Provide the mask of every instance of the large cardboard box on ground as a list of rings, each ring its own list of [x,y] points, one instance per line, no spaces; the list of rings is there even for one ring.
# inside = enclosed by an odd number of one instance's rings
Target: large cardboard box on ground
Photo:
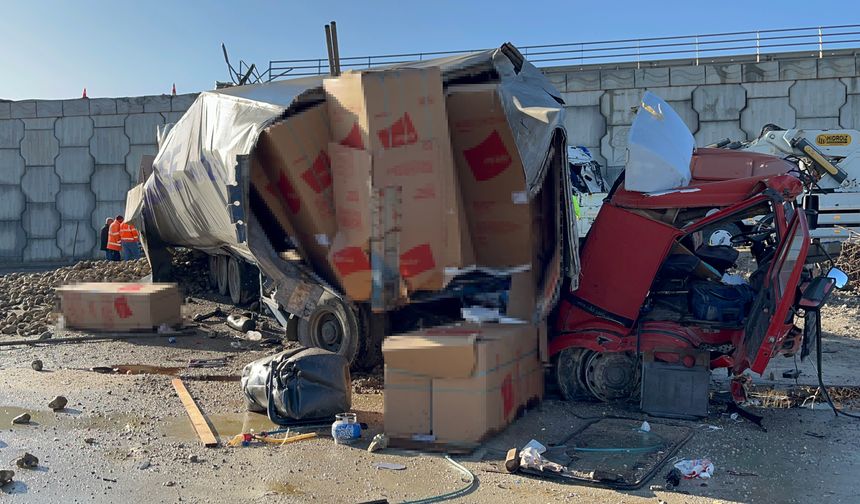
[[[83,283],[63,286],[56,289],[66,326],[70,328],[91,330],[114,331],[152,330],[163,324],[175,326],[182,322],[181,313],[182,296],[179,289],[175,284],[153,283]]]
[[[400,273],[408,291],[442,289],[446,283],[445,270],[472,263],[471,243],[465,229],[464,214],[460,200],[458,182],[454,171],[440,70],[436,68],[391,70],[350,73],[324,81],[334,145],[329,148],[333,164],[333,172],[337,172],[338,159],[349,160],[342,152],[343,147],[365,152],[371,157],[371,196],[388,187],[398,187],[401,191],[400,208],[395,210],[399,217]],[[369,246],[362,247],[352,231],[350,239],[336,238],[330,256],[357,256],[356,245],[368,252]],[[336,175],[334,181],[336,196],[348,192],[338,188],[340,181]],[[343,220],[338,214],[338,235]],[[336,213],[344,208],[339,201],[336,206]],[[367,228],[366,233],[369,240],[371,230]],[[379,204],[378,198],[372,204]]]
[[[252,160],[252,183],[285,232],[289,233],[299,250],[318,271],[323,271],[325,277],[330,272],[327,254],[336,230],[335,216],[332,189],[332,177],[328,149],[330,138],[327,109],[324,103],[310,108],[268,127],[260,134]]]
[[[447,108],[454,158],[476,261],[479,266],[501,268],[531,264],[533,259],[531,245],[532,207],[529,202],[523,166],[499,96],[497,85],[454,85],[447,90]]]
[[[537,356],[537,328],[530,324],[464,324],[438,327],[386,338],[383,344],[385,363],[384,421],[386,433],[394,438],[407,439],[429,435],[439,443],[455,445],[471,445],[503,429],[530,400],[543,398],[543,372]]]

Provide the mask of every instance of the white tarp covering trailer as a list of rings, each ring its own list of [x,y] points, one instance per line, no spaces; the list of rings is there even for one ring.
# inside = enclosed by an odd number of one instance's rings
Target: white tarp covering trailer
[[[302,343],[329,348],[369,366],[378,363],[378,348],[385,333],[392,330],[391,319],[366,303],[354,303],[301,260],[285,260],[268,235],[250,184],[251,155],[262,131],[272,124],[324,101],[323,77],[310,77],[203,92],[174,126],[164,133],[149,176],[130,192],[125,216],[139,226],[148,258],[153,267],[153,281],[171,280],[169,247],[183,247],[208,253],[215,277],[233,274],[231,288],[244,281],[245,264],[256,266],[261,273],[260,299],[286,327],[287,336],[295,335]],[[543,255],[535,303],[535,322],[543,320],[556,303],[563,280],[576,289],[579,269],[577,243],[566,158],[563,102],[554,86],[510,44],[497,49],[399,65],[390,68],[440,68],[445,89],[452,85],[490,83],[498,86],[500,98],[522,162],[528,199],[547,198],[553,208],[550,251]],[[401,311],[420,303],[462,297],[471,284],[456,277],[442,293],[410,298]],[[473,281],[476,272],[487,273],[478,263],[467,275]],[[493,279],[506,272],[490,271],[483,276]],[[374,289],[383,288],[375,282],[379,276],[374,268]]]

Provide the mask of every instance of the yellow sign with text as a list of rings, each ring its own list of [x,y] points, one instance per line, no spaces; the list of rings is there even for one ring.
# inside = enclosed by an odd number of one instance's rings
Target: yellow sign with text
[[[850,134],[819,134],[816,138],[816,144],[823,146],[845,146],[850,144],[852,140]]]

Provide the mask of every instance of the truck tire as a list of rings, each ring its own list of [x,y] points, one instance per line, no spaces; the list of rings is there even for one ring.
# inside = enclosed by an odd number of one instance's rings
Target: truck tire
[[[333,297],[318,305],[307,320],[299,319],[297,329],[299,343],[304,346],[322,348],[342,355],[353,365],[360,352],[362,338],[357,313],[349,306],[339,298]]]
[[[223,255],[218,255],[216,259],[216,280],[218,293],[223,296],[228,294],[229,290],[228,279],[228,257]]]
[[[555,374],[556,380],[563,398],[568,401],[577,400],[594,400],[586,385],[584,377],[584,368],[587,355],[590,351],[582,348],[574,348],[563,349],[557,356],[555,360]]]
[[[258,281],[258,275],[254,267],[231,256],[228,261],[228,267],[227,276],[229,291],[232,303],[236,305],[242,305],[251,301],[259,292]]]
[[[213,290],[218,288],[218,283],[217,276],[218,260],[218,256],[211,255],[208,257],[209,263],[208,278],[209,284],[209,288]]]

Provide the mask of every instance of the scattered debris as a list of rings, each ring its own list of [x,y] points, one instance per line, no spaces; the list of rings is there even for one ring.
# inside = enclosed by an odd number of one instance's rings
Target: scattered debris
[[[384,432],[379,434],[375,435],[368,447],[367,452],[374,452],[382,450],[388,447],[389,438]]]
[[[280,438],[271,436],[285,431],[279,430],[264,432],[258,434],[250,433],[242,433],[235,436],[226,444],[229,446],[240,446],[247,447],[254,441],[258,441],[264,443],[281,445],[290,444],[299,441],[316,438],[317,434],[314,432],[296,435],[294,436],[289,436],[289,429],[286,429],[287,437]]]
[[[56,396],[48,403],[48,407],[54,411],[60,411],[64,409],[68,403],[68,400],[63,396]]]
[[[507,451],[504,464],[505,466],[505,470],[509,473],[514,473],[518,471],[520,466],[520,459],[519,452],[516,448],[512,448]]]
[[[46,331],[42,333],[41,333],[38,339],[41,340],[47,340],[52,338],[54,336],[53,335],[50,331]]]
[[[43,362],[40,360],[36,359],[31,362],[31,368],[36,371],[42,371],[43,369]]]
[[[649,432],[651,431],[651,427],[649,423],[647,421],[643,421],[643,422],[639,429],[641,433],[642,432]]]
[[[0,486],[4,486],[13,481],[13,478],[15,474],[13,470],[0,470]]]
[[[408,467],[406,465],[397,463],[380,462],[375,464],[375,468],[379,470],[381,469],[388,470],[393,470],[397,471],[404,470]]]
[[[145,470],[151,467],[151,463],[150,459],[144,459],[139,463],[137,467],[141,470]]]
[[[96,440],[93,438],[85,438],[84,441],[85,444],[92,445],[96,443]]]
[[[223,311],[220,307],[216,307],[214,310],[207,313],[197,313],[193,318],[193,322],[202,322],[215,317],[219,318],[223,318],[227,316],[227,313]]]
[[[802,434],[812,437],[820,439],[823,439],[827,437],[826,435],[814,432],[815,431],[806,431]]]
[[[31,420],[31,415],[28,413],[24,413],[17,416],[12,419],[12,424],[29,424]]]
[[[214,447],[218,445],[218,440],[214,435],[206,419],[191,396],[181,379],[175,378],[171,382],[181,401],[201,442],[207,447]]]
[[[674,466],[682,475],[686,479],[693,479],[697,478],[704,479],[708,479],[712,477],[714,470],[714,465],[709,459],[684,459],[675,463]]]
[[[24,453],[21,457],[16,460],[17,467],[24,469],[31,469],[37,467],[39,463],[39,459],[35,456],[29,453]]]
[[[227,322],[228,326],[240,332],[245,333],[255,329],[256,325],[255,321],[247,317],[240,315],[229,315],[227,318]]]
[[[247,331],[245,335],[248,340],[251,341],[260,341],[264,338],[261,332],[253,330],[249,331]]]
[[[195,463],[199,462],[199,458],[197,455],[193,454],[191,454],[190,456],[189,454],[188,461],[191,463]]]
[[[739,471],[731,469],[727,469],[726,473],[733,476],[749,476],[758,477],[759,475],[758,473],[745,471]]]
[[[222,358],[204,359],[193,359],[189,360],[188,365],[189,368],[211,368],[222,367],[226,366],[227,362],[227,357],[220,357]]]

